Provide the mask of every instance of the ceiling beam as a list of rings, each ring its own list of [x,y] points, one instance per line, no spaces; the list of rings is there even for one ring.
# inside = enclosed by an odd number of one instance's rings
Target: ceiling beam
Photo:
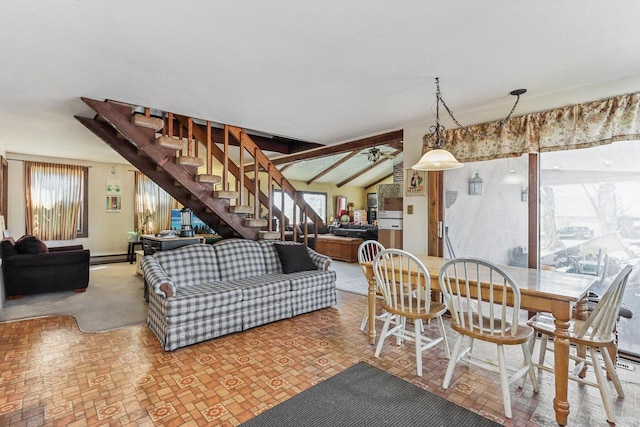
[[[309,150],[294,154],[270,159],[271,162],[276,165],[329,156],[372,147],[395,144],[394,147],[401,150],[403,138],[403,129],[361,139],[341,144],[326,146]],[[253,165],[247,165],[245,169],[247,171],[253,170]]]
[[[377,180],[376,181],[366,185],[363,187],[366,189],[378,184],[383,181],[393,176],[393,172],[391,172],[391,173]]]
[[[392,159],[388,157],[378,161],[374,163],[368,167],[354,174],[336,185],[340,187],[352,181],[360,176],[365,173]],[[391,157],[395,157],[403,151],[398,150],[390,154]]]
[[[339,166],[347,161],[352,158],[359,153],[359,150],[355,150],[348,154],[328,168],[327,168],[309,180],[307,181],[307,185],[309,185],[316,180],[325,175]],[[287,164],[291,166],[291,163]]]

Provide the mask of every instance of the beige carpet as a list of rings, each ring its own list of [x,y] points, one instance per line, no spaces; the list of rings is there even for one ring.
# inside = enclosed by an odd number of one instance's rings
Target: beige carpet
[[[100,332],[114,329],[129,325],[145,323],[148,306],[143,297],[143,278],[135,273],[136,265],[127,263],[114,263],[91,266],[89,285],[85,293],[79,293],[68,291],[26,296],[17,300],[6,300],[0,312],[0,321],[7,321],[51,315],[69,315],[75,317],[81,330],[85,332]]]
[[[364,295],[367,295],[368,291],[368,284],[361,267],[358,263],[350,263],[333,260],[329,270],[335,270],[337,275],[336,284],[336,289],[343,291]]]
[[[80,293],[69,291],[26,296],[17,300],[6,300],[0,312],[0,322],[52,315],[69,315],[75,317],[81,330],[85,332],[101,332],[119,328],[124,326],[146,322],[148,305],[143,298],[143,278],[135,273],[135,264],[123,263],[113,263],[90,266],[90,282],[86,292]],[[367,283],[360,266],[356,263],[333,261],[330,269],[335,270],[337,274],[336,288],[339,290],[363,295],[367,294]]]

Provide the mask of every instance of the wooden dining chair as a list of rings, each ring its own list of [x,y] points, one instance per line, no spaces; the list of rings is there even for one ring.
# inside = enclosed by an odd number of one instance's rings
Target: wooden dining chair
[[[441,268],[439,275],[439,281],[446,305],[451,313],[451,327],[458,335],[446,372],[443,383],[443,388],[447,389],[450,384],[456,364],[462,362],[499,374],[501,385],[504,411],[507,418],[512,418],[511,403],[509,385],[528,374],[536,393],[538,388],[528,343],[533,334],[533,327],[517,323],[520,307],[520,290],[516,282],[506,271],[487,261],[471,258],[457,258],[446,262]],[[524,358],[524,365],[516,370],[508,369],[504,346],[520,345]],[[496,344],[497,348],[497,360],[474,353],[474,339]]]
[[[595,307],[586,320],[571,319],[569,329],[569,337],[570,343],[576,345],[578,351],[569,357],[577,363],[569,373],[569,379],[598,388],[604,405],[608,422],[615,423],[607,379],[607,375],[611,379],[619,398],[624,398],[624,393],[609,350],[615,343],[614,329],[619,315],[619,311],[628,278],[633,267],[629,265],[621,270],[611,283]],[[538,368],[554,373],[554,367],[544,364],[548,340],[555,335],[554,317],[546,313],[539,313],[530,319],[528,323],[538,333],[542,334]],[[583,372],[584,368],[589,366],[593,368],[596,382],[589,381]],[[590,358],[586,357],[585,351],[580,351],[580,347],[589,349]],[[598,355],[603,359],[606,373],[602,368]]]
[[[372,263],[375,256],[380,252],[385,249],[383,245],[377,241],[373,240],[367,240],[360,244],[358,251],[358,261],[366,278],[366,270],[362,263]],[[360,330],[365,331],[368,325],[369,313],[368,306],[366,309],[361,323]],[[386,312],[384,312],[376,316],[376,319],[380,320],[384,320],[386,316]],[[376,299],[382,299],[382,295],[376,291]],[[370,279],[375,281],[375,278]]]
[[[375,353],[375,357],[379,356],[386,338],[395,335],[398,346],[405,340],[415,343],[417,375],[422,377],[422,352],[442,343],[448,359],[450,354],[442,317],[446,310],[446,306],[440,302],[431,301],[431,282],[429,273],[423,263],[415,256],[407,252],[397,249],[388,249],[380,252],[374,257],[373,268],[377,288],[383,299],[383,308],[388,314],[384,323]],[[431,319],[437,319],[440,336],[435,338],[425,336],[423,322]],[[413,332],[407,326],[407,318],[415,323]]]

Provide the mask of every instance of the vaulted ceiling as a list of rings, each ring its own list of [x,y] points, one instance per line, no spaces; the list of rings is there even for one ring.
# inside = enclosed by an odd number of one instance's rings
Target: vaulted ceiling
[[[116,100],[256,130],[265,135],[324,145],[337,145],[423,123],[425,133],[434,116],[434,78],[439,76],[445,101],[468,124],[501,118],[511,106],[510,90],[527,88],[515,115],[637,91],[640,86],[640,57],[637,24],[640,20],[640,3],[635,0],[604,2],[600,0],[542,0],[525,4],[508,0],[485,2],[466,0],[454,2],[411,0],[393,3],[384,0],[307,2],[273,1],[138,0],[134,1],[23,0],[4,3],[0,15],[0,146],[8,152],[117,163],[125,161],[76,121],[73,116],[92,116],[79,97]],[[355,149],[313,160],[298,161],[284,171],[289,179],[340,184],[369,165],[365,148],[320,177],[316,176],[352,153]],[[389,174],[394,160],[383,160],[382,164],[344,185],[365,185]],[[421,141],[414,137],[403,144],[415,148]],[[379,148],[392,153],[395,148],[382,144]]]

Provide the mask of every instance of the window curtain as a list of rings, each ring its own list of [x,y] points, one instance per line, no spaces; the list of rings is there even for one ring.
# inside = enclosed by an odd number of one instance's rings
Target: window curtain
[[[610,98],[512,118],[507,121],[499,133],[493,132],[499,122],[492,122],[461,128],[445,130],[445,137],[449,143],[446,147],[460,162],[468,162],[510,157],[518,157],[526,153],[532,153],[576,149],[608,144],[614,141],[640,139],[640,92]],[[423,153],[429,150],[423,146]]]
[[[135,171],[135,210],[134,215],[135,229],[144,233],[157,233],[163,230],[171,229],[171,209],[179,207],[177,201],[154,182],[142,173]]]
[[[74,240],[77,236],[79,216],[82,207],[83,181],[84,168],[80,166],[25,161],[26,217],[26,233],[33,235],[43,240]]]

